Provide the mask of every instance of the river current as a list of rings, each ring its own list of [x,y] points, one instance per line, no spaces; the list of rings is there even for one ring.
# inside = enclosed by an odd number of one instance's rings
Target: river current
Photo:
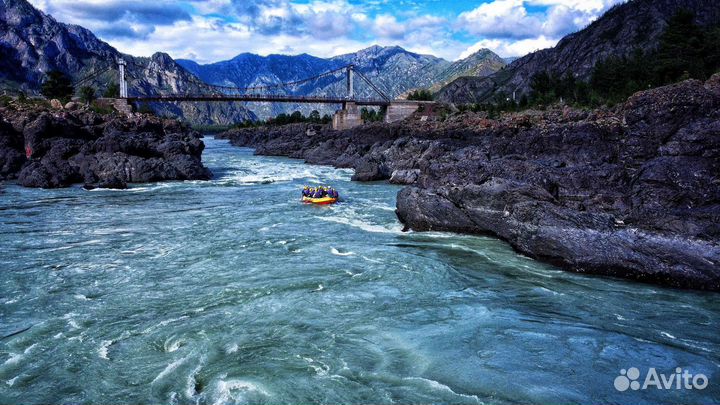
[[[232,147],[225,141],[207,138],[203,160],[216,176],[210,182],[177,182],[137,185],[124,191],[70,189],[36,190],[6,184],[0,199],[0,404],[129,403],[377,404],[514,403],[717,403],[720,399],[720,305],[717,294],[681,291],[613,279],[572,274],[516,254],[507,244],[490,238],[437,233],[404,233],[393,211],[398,187],[384,183],[351,183],[351,172],[283,158],[253,156],[252,150]],[[640,384],[651,367],[669,377],[678,368],[709,378],[705,389],[615,389],[616,377],[633,366],[641,371]],[[339,189],[344,201],[334,206],[311,206],[298,203],[303,184],[329,184]]]

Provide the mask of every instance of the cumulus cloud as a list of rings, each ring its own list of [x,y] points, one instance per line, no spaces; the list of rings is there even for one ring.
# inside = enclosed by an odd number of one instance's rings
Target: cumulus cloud
[[[460,14],[457,23],[459,28],[471,34],[482,36],[488,38],[511,38],[516,39],[539,38],[539,36],[560,37],[583,28],[611,6],[626,0],[496,0],[483,4],[474,9]],[[542,12],[528,12],[528,6],[544,8]]]
[[[192,16],[175,2],[164,0],[158,0],[151,2],[140,0],[56,0],[50,1],[42,0],[33,2],[38,7],[62,21],[66,21],[84,26],[92,30],[97,34],[110,38],[126,37],[131,38],[145,38],[159,26],[168,26],[180,21],[190,21]]]
[[[371,45],[398,45],[415,52],[432,54],[453,60],[485,46],[504,56],[518,56],[534,50],[554,45],[562,36],[585,26],[612,5],[625,0],[483,0],[481,5],[452,14],[439,2],[372,0],[120,0],[29,0],[35,5],[61,21],[85,26],[124,52],[146,56],[156,51],[165,51],[178,58],[192,58],[202,63],[228,59],[242,52],[269,53],[308,53],[322,57],[352,52]]]
[[[489,49],[499,55],[506,56],[517,56],[524,55],[539,50],[549,48],[555,45],[559,40],[542,36],[535,38],[529,38],[520,40],[496,39],[483,39],[472,45],[463,51],[459,57],[461,59],[467,57],[481,49]]]
[[[470,11],[461,13],[458,18],[458,22],[461,28],[470,33],[475,35],[505,38],[527,38],[536,35],[542,24],[539,18],[529,15],[524,5],[524,0],[496,0],[489,3],[485,3]]]

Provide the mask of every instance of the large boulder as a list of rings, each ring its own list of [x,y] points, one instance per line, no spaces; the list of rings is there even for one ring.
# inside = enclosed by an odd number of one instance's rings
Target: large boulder
[[[61,112],[53,112],[40,108],[29,108],[18,110],[0,109],[0,156],[2,160],[0,167],[0,179],[17,179],[23,186],[47,188],[64,187],[77,183],[83,183],[96,187],[122,188],[127,183],[172,180],[208,180],[213,174],[202,164],[201,157],[204,146],[199,134],[188,127],[175,121],[146,116],[120,117],[113,115],[100,115],[87,110],[70,108]]]

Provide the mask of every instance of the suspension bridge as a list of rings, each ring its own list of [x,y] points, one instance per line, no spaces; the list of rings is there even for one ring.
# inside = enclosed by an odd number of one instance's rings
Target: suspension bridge
[[[424,102],[401,100],[393,100],[366,76],[352,64],[340,67],[308,78],[282,83],[244,87],[209,84],[201,81],[192,76],[196,82],[194,87],[200,91],[171,94],[130,95],[128,85],[126,63],[123,59],[118,59],[119,85],[119,97],[114,104],[118,109],[129,108],[140,103],[159,102],[243,102],[327,104],[342,106],[333,116],[333,128],[338,129],[346,129],[362,124],[359,106],[373,106],[385,109],[385,122],[393,122],[405,118],[417,110]],[[301,92],[302,87],[325,80],[325,88],[334,88],[343,87],[344,94],[319,94],[305,95]],[[77,82],[76,85],[91,81],[111,69],[109,65],[106,69],[91,74]],[[363,85],[362,91],[358,91],[356,84],[356,76]],[[344,79],[344,86],[337,85]]]

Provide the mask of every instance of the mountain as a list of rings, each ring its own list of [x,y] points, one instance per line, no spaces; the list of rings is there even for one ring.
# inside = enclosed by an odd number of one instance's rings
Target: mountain
[[[186,69],[196,75],[204,81],[211,84],[238,87],[247,87],[296,81],[313,76],[319,73],[341,67],[338,63],[304,54],[294,56],[282,55],[269,55],[265,57],[249,53],[243,53],[230,60],[206,65],[200,65],[193,61],[180,59],[176,61]]]
[[[454,62],[444,71],[435,78],[435,83],[430,89],[436,91],[446,84],[460,77],[485,77],[493,74],[502,69],[506,64],[505,60],[493,52],[488,49],[481,49],[467,57]]]
[[[462,103],[483,102],[500,93],[511,94],[515,91],[518,97],[529,92],[531,79],[534,74],[543,71],[553,71],[563,75],[571,73],[581,80],[589,79],[595,64],[611,56],[629,56],[637,49],[649,50],[657,47],[661,35],[672,17],[680,10],[688,10],[695,14],[697,23],[704,26],[720,24],[720,7],[717,0],[632,0],[626,3],[613,7],[600,18],[581,31],[565,36],[555,47],[535,52],[516,60],[502,70],[486,78],[459,78],[441,89],[436,96],[439,101]]]
[[[429,55],[423,55],[407,51],[398,46],[388,47],[373,46],[357,52],[335,57],[331,59],[345,64],[354,64],[358,70],[366,76],[387,95],[394,98],[410,89],[431,87],[436,81],[439,75],[449,67],[451,63],[441,58]]]
[[[58,22],[52,17],[36,9],[25,0],[0,0],[0,87],[37,93],[47,71],[60,70],[76,81],[110,67],[109,71],[88,82],[102,91],[109,83],[116,82],[118,77],[116,62],[121,57],[128,63],[127,70],[130,95],[149,95],[173,93],[189,93],[210,92],[208,86],[180,66],[168,54],[156,53],[151,58],[135,57],[123,54],[99,39],[90,31],[82,27]],[[228,103],[176,103],[170,104],[152,104],[153,108],[164,114],[179,116],[196,123],[228,123],[255,118],[252,114],[241,106]]]
[[[395,97],[411,89],[431,87],[436,81],[439,75],[450,67],[451,63],[443,59],[428,55],[422,55],[407,51],[400,47],[387,47],[373,46],[356,52],[325,59],[304,54],[292,56],[282,55],[261,56],[245,53],[227,61],[201,65],[189,60],[178,60],[179,64],[207,83],[218,85],[243,88],[292,82],[312,77],[351,64],[389,97]],[[323,78],[300,86],[278,89],[279,94],[312,95],[333,95],[344,96],[346,92],[345,77],[340,72],[333,76]],[[297,104],[280,104],[254,103],[249,105],[257,115],[266,118],[284,112],[299,110],[307,113],[315,109],[327,114],[336,106]],[[360,79],[356,78],[355,83],[356,93],[361,97],[379,97],[372,89]]]

